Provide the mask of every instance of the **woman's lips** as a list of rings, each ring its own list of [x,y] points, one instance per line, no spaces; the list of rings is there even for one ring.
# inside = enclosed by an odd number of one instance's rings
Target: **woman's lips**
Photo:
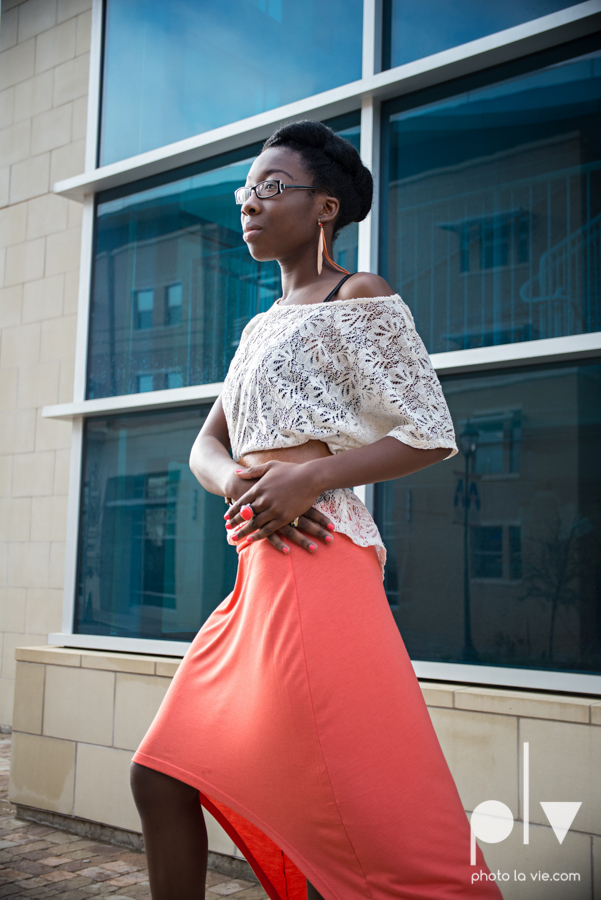
[[[243,238],[246,242],[250,242],[254,240],[258,236],[262,229],[261,227],[257,226],[252,227],[244,230]]]

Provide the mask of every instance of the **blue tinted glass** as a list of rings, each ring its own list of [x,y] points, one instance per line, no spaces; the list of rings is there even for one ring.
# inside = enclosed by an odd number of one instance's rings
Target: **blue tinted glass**
[[[226,543],[223,519],[224,500],[203,490],[192,474],[188,464],[189,452],[209,408],[205,406],[149,413],[139,413],[90,419],[86,421],[78,586],[75,625],[76,633],[177,640],[191,640],[208,616],[234,586],[236,566],[236,551]]]
[[[361,78],[362,0],[330,0],[326,4],[308,0],[163,0],[106,0],[105,42],[103,76],[100,164],[104,165],[198,134]]]
[[[389,553],[384,584],[393,613],[412,659],[473,663],[601,673],[601,604],[598,569],[601,549],[601,361],[579,365],[536,366],[477,375],[443,376],[441,380],[459,441],[467,426],[477,434],[475,454],[459,455],[411,476],[376,485],[376,519]]]
[[[383,58],[384,68],[391,68],[442,51],[575,5],[564,0],[512,0],[484,3],[479,0],[461,0],[451,3],[447,0],[427,0],[417,3],[412,0],[384,0],[384,35]]]
[[[385,117],[381,272],[412,308],[418,329],[431,353],[595,331],[601,329],[601,52],[596,51],[483,87],[465,80],[465,92],[409,109],[408,99],[391,102]]]
[[[280,270],[276,262],[260,263],[253,260],[242,238],[239,207],[234,202],[234,189],[244,184],[252,161],[260,151],[259,145],[138,184],[135,193],[129,188],[100,194],[97,210],[94,271],[91,305],[87,396],[93,398],[223,381],[244,326],[255,314],[268,308],[281,293]],[[343,230],[335,244],[334,261],[356,272],[358,229],[354,223]],[[328,124],[359,148],[359,113],[329,120]]]

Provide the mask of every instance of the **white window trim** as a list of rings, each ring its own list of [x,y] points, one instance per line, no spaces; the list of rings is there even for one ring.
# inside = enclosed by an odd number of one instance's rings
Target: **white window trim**
[[[103,0],[93,0],[85,173],[55,184],[53,192],[83,203],[82,244],[73,402],[46,407],[41,411],[45,418],[73,419],[66,549],[62,632],[48,635],[50,644],[181,657],[190,645],[185,642],[73,634],[76,587],[84,418],[88,416],[183,406],[215,400],[221,389],[221,383],[90,400],[85,400],[94,223],[94,194],[237,149],[266,138],[281,123],[309,116],[324,119],[361,109],[361,155],[375,176],[374,210],[359,226],[359,270],[378,271],[378,221],[381,102],[546,49],[601,29],[601,0],[592,0],[386,71],[381,72],[382,0],[364,0],[362,75],[360,80],[103,167],[96,166],[100,115]],[[431,359],[438,373],[456,373],[595,356],[601,351],[601,332],[597,333],[434,354]],[[423,679],[590,694],[601,694],[601,676],[534,669],[519,669],[471,664],[413,661],[416,674]],[[373,508],[373,484],[354,488],[369,508]]]

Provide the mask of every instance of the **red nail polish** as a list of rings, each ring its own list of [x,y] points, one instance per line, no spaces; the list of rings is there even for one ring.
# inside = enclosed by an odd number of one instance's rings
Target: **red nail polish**
[[[309,547],[310,552],[314,553],[317,549],[316,545],[312,544],[310,544]]]
[[[335,530],[335,527],[333,523],[328,523],[327,528],[328,530],[333,531]]]
[[[227,520],[230,518],[230,513],[228,512],[227,511],[224,515],[224,519]]]
[[[282,552],[285,554],[289,554],[290,550],[290,548],[286,546],[285,545],[282,549]]]
[[[235,474],[239,474],[243,472],[245,470],[241,469],[237,469],[236,471],[235,469]]]
[[[226,529],[232,529],[234,526],[232,522],[226,521],[225,525]]]
[[[328,543],[328,544],[333,542],[333,538],[331,535],[327,535],[325,538],[325,542]]]
[[[234,534],[232,535],[232,539],[234,542],[239,540],[239,535],[238,534]]]

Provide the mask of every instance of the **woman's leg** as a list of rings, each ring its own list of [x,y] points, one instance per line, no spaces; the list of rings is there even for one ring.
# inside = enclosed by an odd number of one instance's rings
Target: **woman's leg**
[[[318,891],[312,886],[307,879],[306,885],[307,883],[307,900],[323,900],[322,895],[318,893]]]
[[[133,796],[141,818],[147,859],[152,900],[204,900],[208,852],[208,837],[198,791],[189,785],[176,779],[142,765],[131,763],[131,784]]]

